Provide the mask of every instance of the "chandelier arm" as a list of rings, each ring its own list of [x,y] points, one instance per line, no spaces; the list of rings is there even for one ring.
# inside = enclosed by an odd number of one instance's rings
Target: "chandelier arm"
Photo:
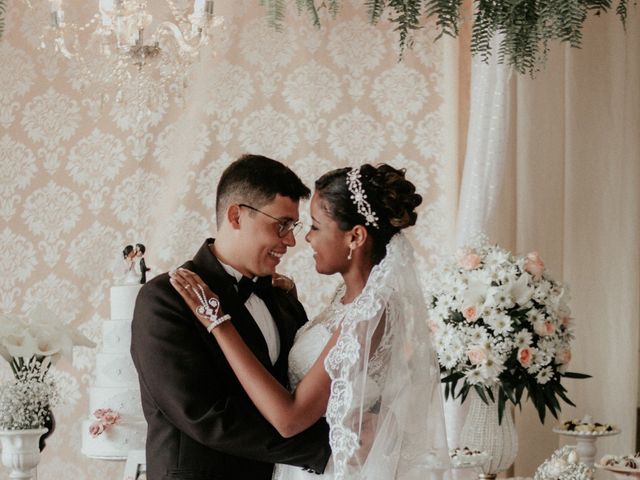
[[[159,24],[153,35],[154,40],[157,41],[161,34],[165,33],[169,33],[173,36],[180,47],[181,50],[189,54],[194,54],[205,44],[208,38],[205,28],[199,28],[196,37],[198,42],[193,43],[187,40],[181,30],[172,22],[165,21]]]

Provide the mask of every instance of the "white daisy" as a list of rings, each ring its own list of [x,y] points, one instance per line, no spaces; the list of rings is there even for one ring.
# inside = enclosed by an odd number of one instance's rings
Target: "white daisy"
[[[493,330],[495,334],[506,335],[513,330],[513,323],[511,317],[505,314],[500,314],[492,317],[487,322]]]
[[[539,384],[543,385],[550,381],[553,377],[553,373],[552,368],[548,366],[543,368],[538,372],[536,376],[536,380]]]
[[[516,335],[514,341],[515,345],[518,349],[526,346],[530,346],[532,342],[532,333],[526,330],[520,330]]]
[[[472,368],[465,373],[465,379],[469,384],[474,385],[480,383],[484,380],[483,376],[480,370],[480,368]]]
[[[472,325],[467,331],[467,336],[469,343],[474,344],[478,344],[486,342],[489,338],[489,334],[487,330],[483,326],[479,325]]]
[[[491,356],[488,356],[487,360],[481,365],[480,369],[480,373],[483,379],[488,383],[495,383],[497,380],[500,373],[504,370],[504,366]]]
[[[457,358],[449,351],[445,351],[440,355],[439,356],[440,364],[446,368],[447,369],[451,369],[455,367],[458,362]]]

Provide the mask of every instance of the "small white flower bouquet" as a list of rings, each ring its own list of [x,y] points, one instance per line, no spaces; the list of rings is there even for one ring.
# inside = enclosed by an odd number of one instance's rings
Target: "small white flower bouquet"
[[[34,358],[22,369],[16,373],[16,378],[11,382],[0,387],[0,430],[19,430],[39,428],[51,425],[51,411],[59,402],[59,394],[52,379],[45,378],[46,369]]]
[[[59,395],[52,379],[46,377],[50,368],[62,355],[71,358],[73,345],[92,347],[96,345],[83,335],[57,321],[52,313],[45,307],[41,305],[29,311],[26,317],[18,316],[0,318],[0,354],[9,364],[15,377],[13,381],[0,387],[0,429],[18,430],[50,426],[52,422],[51,408],[59,403]]]
[[[549,277],[538,254],[534,251],[523,257],[516,257],[502,248],[482,242],[480,246],[461,251],[456,258],[440,269],[434,270],[428,286],[429,321],[445,385],[445,396],[465,399],[472,387],[486,404],[489,399],[497,401],[500,421],[507,401],[520,406],[523,393],[526,389],[543,423],[547,407],[556,418],[560,407],[558,397],[572,405],[561,382],[562,377],[585,378],[590,376],[566,371],[567,365],[571,359],[572,325],[566,287]],[[497,399],[493,396],[497,386]]]

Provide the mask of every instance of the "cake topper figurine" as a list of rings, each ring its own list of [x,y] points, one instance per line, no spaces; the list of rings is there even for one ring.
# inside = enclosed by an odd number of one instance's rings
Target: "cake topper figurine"
[[[144,255],[145,255],[146,247],[142,243],[137,243],[135,247],[136,257],[138,260],[138,270],[140,274],[140,284],[146,283],[146,272],[150,270],[150,268],[146,266]]]
[[[146,248],[143,244],[138,243],[134,246],[130,244],[124,247],[121,254],[116,262],[113,270],[115,279],[118,284],[144,284],[146,281],[146,274],[150,269],[146,264],[144,257]]]

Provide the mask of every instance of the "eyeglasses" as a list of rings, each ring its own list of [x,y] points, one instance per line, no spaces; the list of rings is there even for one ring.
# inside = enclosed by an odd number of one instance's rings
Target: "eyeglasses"
[[[278,227],[278,236],[281,238],[285,237],[289,232],[293,232],[294,236],[298,234],[302,227],[302,222],[291,219],[282,219],[275,217],[256,208],[249,205],[243,204],[239,204],[240,207],[244,207],[262,214],[272,219],[277,221]]]

